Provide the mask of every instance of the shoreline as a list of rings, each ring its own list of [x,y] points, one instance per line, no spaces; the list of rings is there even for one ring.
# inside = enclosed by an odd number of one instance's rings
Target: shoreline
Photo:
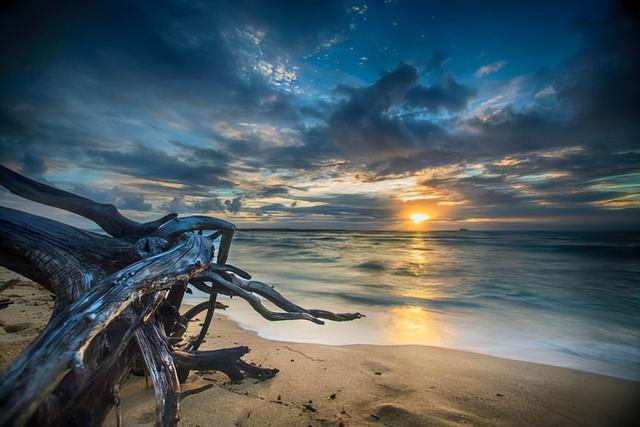
[[[631,378],[617,375],[586,370],[573,367],[541,362],[530,359],[521,359],[514,357],[509,357],[477,351],[425,344],[390,344],[368,343],[337,344],[296,341],[290,341],[266,337],[258,331],[248,326],[243,326],[242,322],[235,320],[231,314],[222,311],[219,316],[223,316],[231,322],[239,329],[249,332],[254,333],[256,337],[262,340],[290,345],[316,345],[329,347],[344,348],[366,346],[388,348],[394,348],[413,347],[464,353],[473,356],[481,356],[494,358],[510,362],[519,362],[537,365],[544,367],[565,369],[581,373],[596,375],[608,378],[623,380],[640,384],[640,379]],[[189,303],[183,306],[191,306]],[[220,311],[216,310],[216,316]]]
[[[573,371],[578,374],[587,374],[605,378],[624,381],[640,385],[640,380],[599,373],[575,368],[532,361],[506,357],[473,351],[453,348],[436,346],[425,344],[370,344],[366,343],[344,344],[332,344],[282,340],[269,338],[263,336],[257,331],[251,328],[242,326],[242,323],[233,318],[226,310],[216,310],[215,319],[218,319],[218,324],[224,318],[229,324],[224,326],[253,334],[255,337],[256,341],[264,341],[285,346],[294,346],[303,345],[318,346],[332,348],[351,348],[355,349],[372,347],[377,348],[394,349],[412,348],[417,351],[423,348],[427,351],[436,351],[460,353],[460,356],[468,355],[470,357],[486,357],[501,360],[505,362],[515,362],[535,365],[543,369],[548,368],[559,369]],[[185,311],[194,306],[193,304],[183,304],[180,311]],[[211,327],[215,333],[213,320]]]
[[[290,340],[282,339],[279,332],[274,332],[273,327],[281,327],[281,323],[266,321],[258,314],[251,310],[245,302],[239,299],[226,299],[222,300],[230,309],[215,312],[227,317],[235,323],[242,329],[256,333],[262,339],[293,344],[314,344],[341,347],[352,345],[367,345],[387,347],[418,346],[464,352],[474,354],[494,357],[507,360],[531,363],[545,366],[563,368],[625,380],[640,382],[640,373],[626,366],[617,365],[612,362],[592,359],[589,365],[584,364],[585,359],[581,356],[550,349],[544,351],[539,349],[533,350],[528,354],[523,350],[509,352],[507,347],[501,348],[493,348],[493,352],[470,348],[414,342],[404,343],[395,343],[377,342],[376,336],[363,338],[363,342],[327,342],[327,338],[333,339],[330,331],[324,333],[323,329],[334,328],[334,334],[340,334],[340,340],[362,337],[358,334],[360,323],[373,319],[378,314],[369,312],[367,318],[345,323],[339,323],[327,321],[324,326],[311,325],[303,321],[288,323],[288,328],[294,330],[295,338]],[[206,301],[206,299],[194,300],[191,295],[185,304],[194,305]],[[383,319],[379,319],[362,330],[376,328]],[[353,310],[364,312],[365,307],[357,307]],[[299,339],[303,336],[310,340]],[[282,327],[282,332],[288,329]]]
[[[243,360],[281,370],[275,378],[261,382],[249,378],[233,384],[222,374],[215,372],[192,373],[184,388],[198,387],[204,384],[212,388],[185,398],[181,403],[181,426],[227,425],[303,425],[326,426],[351,425],[594,425],[631,425],[640,392],[640,383],[571,369],[501,358],[463,351],[418,345],[386,346],[359,344],[340,346],[293,343],[263,339],[254,332],[244,329],[225,315],[216,314],[202,350],[247,345],[252,349]],[[15,274],[15,282],[1,293],[15,302],[0,312],[3,366],[28,344],[46,322],[52,305],[49,294]],[[131,376],[122,389],[121,411],[125,425],[153,425],[155,410],[152,388],[146,388],[144,378]],[[9,334],[6,327],[27,322],[32,326]],[[195,334],[199,321],[191,322],[187,336]],[[104,423],[108,426],[116,425],[113,412]],[[280,322],[281,328],[296,326],[291,322]],[[2,274],[5,283],[8,275]]]

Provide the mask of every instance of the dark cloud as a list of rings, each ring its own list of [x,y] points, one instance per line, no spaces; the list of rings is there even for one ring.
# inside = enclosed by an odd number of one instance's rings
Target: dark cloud
[[[241,198],[237,197],[230,200],[226,200],[222,201],[220,198],[212,196],[188,200],[183,194],[176,196],[168,203],[161,205],[162,210],[180,213],[198,213],[217,212],[221,213],[228,212],[236,215],[241,209]]]
[[[594,152],[597,156],[581,158],[586,173],[580,177],[585,180],[603,177],[604,170],[616,170],[615,163],[603,168],[602,162],[619,162],[618,152],[638,149],[637,137],[640,133],[640,86],[635,76],[640,75],[640,61],[637,54],[639,26],[637,17],[619,6],[604,19],[584,25],[585,37],[584,48],[556,71],[542,70],[534,75],[536,93],[546,89],[555,103],[536,102],[527,107],[518,109],[510,104],[478,116],[453,121],[454,132],[421,139],[418,150],[411,157],[403,156],[383,161],[379,170],[383,173],[396,173],[449,163],[483,161],[548,149],[581,146],[589,153]],[[593,168],[594,161],[600,166]]]
[[[24,157],[23,164],[23,173],[29,176],[38,177],[42,176],[47,170],[46,164],[42,158],[37,156],[32,153],[27,152]]]
[[[229,171],[227,166],[224,162],[224,157],[198,156],[201,152],[189,153],[189,157],[171,156],[165,152],[139,144],[128,151],[89,150],[85,153],[96,168],[103,168],[107,170],[144,178],[163,180],[195,186],[200,186],[216,188],[221,187],[227,187],[232,184],[225,179]],[[207,154],[211,150],[205,150]]]
[[[226,200],[225,203],[225,207],[227,211],[234,214],[239,212],[241,208],[242,204],[242,199],[241,197],[237,197],[230,200]]]
[[[421,183],[431,189],[449,192],[453,192],[459,194],[459,201],[464,201],[475,207],[488,208],[492,208],[500,204],[509,204],[521,202],[526,196],[521,196],[518,191],[512,188],[507,181],[504,176],[481,176],[463,177],[431,178]]]
[[[509,106],[497,111],[486,118],[475,117],[464,121],[461,125],[467,130],[459,136],[460,142],[458,155],[463,159],[470,160],[503,156],[511,154],[523,153],[548,148],[578,145],[584,142],[578,136],[568,123],[564,122],[553,113],[540,111],[533,109],[518,112]]]
[[[152,205],[146,201],[142,195],[133,194],[129,195],[121,195],[117,201],[118,208],[123,209],[133,210],[140,211],[149,211],[152,209]]]
[[[415,87],[410,90],[406,97],[406,101],[409,106],[425,108],[428,112],[438,113],[441,110],[446,110],[450,112],[457,112],[465,108],[470,100],[477,92],[473,89],[456,82],[452,74],[448,73],[443,76],[442,81],[438,84],[426,87],[421,85]]]
[[[394,119],[384,115],[390,107],[399,103],[404,99],[410,88],[416,84],[418,76],[416,69],[412,66],[407,64],[401,64],[394,70],[385,74],[374,84],[368,87],[360,89],[352,89],[348,100],[341,105],[328,120],[327,131],[327,138],[348,156],[359,159],[373,159],[401,154],[412,144],[414,138],[410,130],[403,121]]]
[[[267,214],[273,212],[282,212],[290,214],[297,218],[315,217],[317,216],[326,217],[332,220],[346,222],[383,221],[387,220],[394,215],[394,206],[395,201],[385,197],[381,197],[358,195],[329,195],[322,197],[304,197],[300,199],[314,204],[310,206],[300,206],[299,203],[288,205],[280,203],[268,204],[256,210],[261,214]]]
[[[274,185],[268,186],[263,187],[255,194],[259,197],[270,197],[285,196],[289,194],[289,188],[281,185]]]
[[[597,132],[596,137],[610,137],[612,132],[617,140],[616,144],[626,145],[630,142],[637,147],[637,137],[640,132],[640,83],[637,77],[640,73],[640,57],[638,53],[640,46],[640,20],[637,9],[631,2],[620,2],[606,18],[600,21],[583,22],[585,42],[583,49],[562,69],[554,83],[558,98],[565,108],[574,113],[574,119],[591,132]]]
[[[382,172],[402,169],[405,159],[415,159],[415,155],[422,154],[426,163],[437,164],[459,159],[459,154],[447,153],[441,146],[451,139],[441,124],[428,120],[417,120],[414,116],[418,113],[436,113],[443,111],[454,113],[464,109],[476,90],[456,82],[451,74],[445,74],[438,83],[428,86],[418,84],[418,71],[413,65],[400,64],[397,68],[384,74],[374,84],[361,88],[343,85],[336,87],[336,93],[344,98],[329,115],[325,123],[305,131],[302,137],[304,144],[277,149],[267,155],[268,163],[277,166],[285,164],[311,167],[331,159],[346,159],[358,164],[363,163]],[[407,162],[405,170],[415,170],[423,165]]]
[[[55,5],[27,0],[8,4],[3,12],[0,37],[13,42],[6,46],[2,70],[4,87],[14,93],[18,90],[30,90],[41,79],[49,77],[55,66],[70,67],[91,72],[91,78],[115,79],[131,88],[135,83],[154,84],[154,89],[183,90],[189,95],[207,94],[252,95],[254,81],[243,86],[243,76],[237,69],[239,59],[236,50],[242,47],[239,39],[248,38],[248,43],[265,42],[265,49],[273,48],[283,54],[298,53],[302,49],[313,49],[345,28],[349,20],[342,2],[334,1],[305,3],[293,1],[261,1],[251,0],[206,2],[146,1],[114,1],[99,3],[56,2]],[[39,30],[27,33],[22,30],[28,25]]]
[[[215,197],[211,197],[202,199],[192,203],[191,207],[194,211],[201,212],[225,212],[225,204],[219,198]]]
[[[74,163],[88,169],[108,167],[111,161],[120,173],[139,177],[194,181],[199,171],[215,186],[226,185],[223,158],[214,165],[196,165],[190,174],[179,160],[172,168],[158,152],[163,150],[167,157],[174,155],[162,139],[176,133],[187,133],[202,144],[216,144],[217,133],[209,125],[221,121],[266,121],[273,125],[296,122],[301,118],[291,96],[275,87],[253,68],[258,54],[268,60],[282,60],[303,50],[313,50],[341,32],[349,22],[341,2],[311,3],[243,0],[210,2],[174,2],[119,1],[85,4],[65,1],[50,5],[29,1],[8,3],[0,16],[0,38],[10,41],[0,58],[0,140],[3,161],[20,163],[28,169],[26,152],[34,154],[55,165]],[[122,157],[139,154],[140,141],[154,148],[153,158],[162,162],[156,167],[147,163],[136,167]],[[137,142],[132,153],[121,149],[133,140]],[[239,143],[234,145],[237,155],[243,154]],[[23,32],[25,27],[38,28],[37,32]]]
[[[104,190],[93,188],[80,184],[73,184],[70,190],[75,193],[91,199],[100,203],[114,204],[117,208],[125,210],[133,210],[143,212],[151,211],[153,207],[151,203],[146,201],[144,195],[135,193],[118,187],[114,187],[108,190]]]

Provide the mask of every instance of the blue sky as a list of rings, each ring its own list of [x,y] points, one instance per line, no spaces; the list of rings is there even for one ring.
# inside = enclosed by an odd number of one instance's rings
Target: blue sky
[[[9,2],[0,9],[0,38],[11,41],[0,59],[0,162],[34,178],[117,206],[134,218],[149,219],[167,211],[221,216],[245,227],[297,227],[373,229],[490,229],[637,228],[640,221],[640,180],[638,18],[637,9],[609,1],[524,2],[330,1],[238,1],[109,2],[105,4]],[[2,191],[2,204],[72,221],[77,219],[31,205]],[[414,212],[427,214],[431,220],[415,226],[408,217]]]

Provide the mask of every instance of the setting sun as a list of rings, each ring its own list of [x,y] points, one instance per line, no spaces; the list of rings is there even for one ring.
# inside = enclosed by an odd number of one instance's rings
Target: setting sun
[[[420,213],[414,213],[409,216],[409,217],[415,224],[419,224],[425,221],[430,219],[430,216],[426,214]]]

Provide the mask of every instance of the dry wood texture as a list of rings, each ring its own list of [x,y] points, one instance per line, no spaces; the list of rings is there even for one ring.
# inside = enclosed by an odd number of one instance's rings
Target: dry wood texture
[[[179,419],[178,404],[181,397],[180,384],[191,370],[219,370],[235,381],[248,376],[267,380],[277,374],[278,370],[257,367],[241,360],[250,348],[239,347],[209,351],[198,351],[211,324],[215,308],[227,308],[216,300],[218,294],[240,296],[267,320],[303,319],[322,325],[324,320],[344,321],[362,317],[360,313],[339,313],[303,308],[289,301],[271,286],[252,280],[249,273],[226,263],[236,226],[226,221],[206,216],[179,217],[172,213],[155,221],[140,223],[126,218],[112,205],[102,204],[30,179],[0,165],[0,183],[12,193],[35,202],[72,212],[91,220],[103,229],[109,236],[79,229],[53,220],[0,206],[0,264],[31,279],[55,293],[56,297],[54,312],[48,324],[38,337],[0,377],[0,425],[100,425],[111,407],[118,404],[121,383],[131,370],[136,354],[141,354],[155,390],[158,426],[176,425]],[[208,294],[209,300],[180,315],[179,308],[188,285]],[[200,333],[190,341],[183,338],[187,323],[203,312],[207,312]],[[274,313],[262,304],[260,297],[264,297],[283,311]],[[11,302],[1,300],[0,308]]]

